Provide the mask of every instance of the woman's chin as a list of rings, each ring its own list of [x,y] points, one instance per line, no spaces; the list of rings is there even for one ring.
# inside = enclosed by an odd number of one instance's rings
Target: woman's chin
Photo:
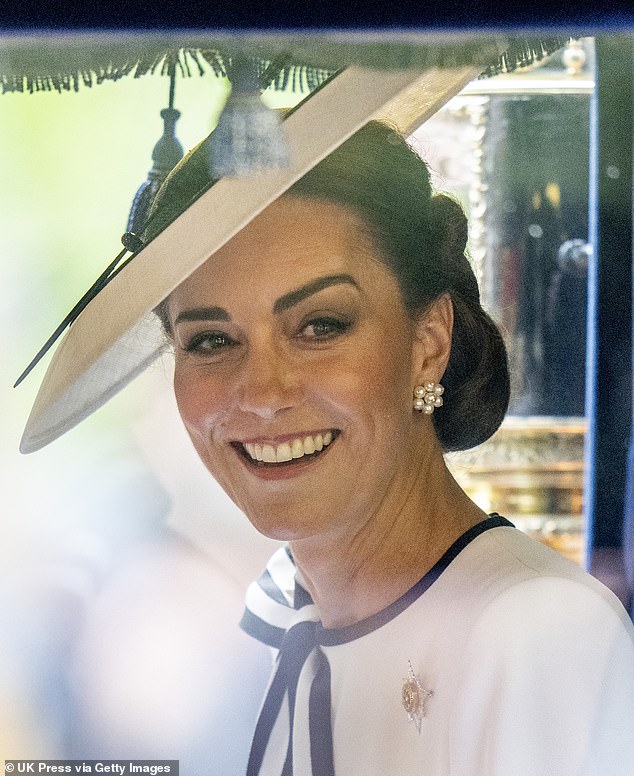
[[[283,542],[291,542],[309,538],[321,533],[324,527],[320,524],[324,517],[311,519],[310,516],[306,516],[306,522],[298,520],[296,514],[287,513],[281,514],[278,509],[272,514],[259,509],[257,512],[244,510],[248,520],[259,533],[270,539]]]

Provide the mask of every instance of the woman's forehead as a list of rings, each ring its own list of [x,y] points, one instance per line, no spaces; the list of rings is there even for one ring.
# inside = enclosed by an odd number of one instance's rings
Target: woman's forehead
[[[325,201],[287,195],[278,199],[211,257],[174,291],[171,297],[177,302],[209,294],[248,294],[255,290],[264,295],[283,293],[320,276],[347,273],[369,283],[379,270],[382,276],[387,269],[380,258],[367,229],[361,218],[344,206]]]
[[[299,244],[317,250],[321,247],[329,249],[332,243],[353,246],[358,243],[360,236],[367,230],[363,221],[351,208],[322,199],[304,197],[287,194],[274,201],[221,250],[240,250],[246,245],[253,247],[254,243],[262,250],[269,247],[290,249]]]

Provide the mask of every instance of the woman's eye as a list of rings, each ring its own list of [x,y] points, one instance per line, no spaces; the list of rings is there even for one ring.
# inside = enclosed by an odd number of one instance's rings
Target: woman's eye
[[[349,329],[351,325],[349,321],[331,317],[321,317],[310,321],[303,327],[301,333],[304,338],[318,340],[329,339],[344,333]]]
[[[208,353],[206,354],[216,353],[235,344],[235,342],[226,334],[219,332],[203,332],[194,336],[186,343],[185,349],[187,352]]]

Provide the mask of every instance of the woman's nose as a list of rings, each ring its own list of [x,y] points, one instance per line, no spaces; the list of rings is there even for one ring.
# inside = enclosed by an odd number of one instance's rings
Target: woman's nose
[[[237,399],[241,410],[254,414],[265,419],[271,419],[278,413],[297,404],[300,396],[300,377],[297,369],[290,359],[274,347],[264,347],[257,350],[251,349],[243,363]]]

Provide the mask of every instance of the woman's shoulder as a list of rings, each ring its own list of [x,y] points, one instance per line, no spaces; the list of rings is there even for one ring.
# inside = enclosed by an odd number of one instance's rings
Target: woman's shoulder
[[[499,620],[521,629],[534,627],[536,621],[546,624],[547,617],[553,619],[547,624],[559,630],[573,623],[577,629],[583,622],[588,629],[614,624],[634,642],[634,629],[627,613],[614,593],[575,563],[515,528],[501,527],[482,534],[458,557],[451,571],[455,582],[468,579],[467,604],[483,620]]]
[[[634,759],[631,731],[634,720],[634,627],[619,600],[602,584],[573,563],[513,528],[501,528],[479,538],[461,560],[473,573],[468,586],[472,610],[459,609],[469,623],[457,627],[459,639],[453,663],[452,751],[461,772],[496,774],[572,773],[579,774],[630,774]]]

